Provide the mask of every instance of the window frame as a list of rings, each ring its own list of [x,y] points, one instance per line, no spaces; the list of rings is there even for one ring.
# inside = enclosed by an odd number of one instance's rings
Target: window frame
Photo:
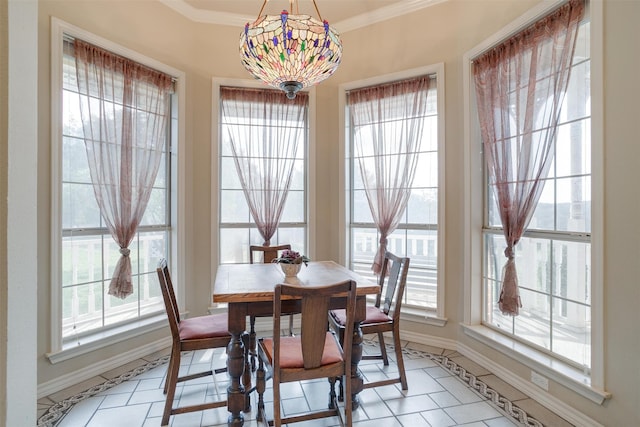
[[[220,87],[252,88],[265,89],[264,83],[254,80],[227,78],[213,78],[212,80],[211,136],[211,165],[215,167],[211,174],[211,289],[213,290],[217,267],[220,263],[220,219],[221,215],[220,208],[220,147],[222,131],[220,117]],[[309,95],[307,108],[308,124],[308,145],[306,149],[305,165],[307,172],[305,187],[305,205],[306,223],[294,223],[304,225],[306,229],[305,239],[307,248],[300,249],[311,259],[315,259],[316,250],[315,246],[316,226],[316,203],[315,199],[316,173],[315,162],[311,160],[316,158],[316,96],[315,87],[304,90]],[[214,303],[212,307],[215,308],[219,305]]]
[[[601,404],[609,395],[604,389],[604,349],[603,298],[604,293],[603,276],[603,213],[604,209],[603,150],[603,11],[602,0],[589,0],[586,11],[590,20],[591,86],[591,296],[591,375],[574,368],[560,359],[536,350],[519,341],[495,332],[482,324],[482,305],[483,297],[482,262],[483,229],[485,211],[483,200],[486,196],[486,179],[481,155],[481,139],[475,100],[475,92],[472,73],[472,59],[485,51],[535,22],[563,4],[567,0],[556,0],[536,6],[463,55],[464,134],[465,145],[464,156],[465,243],[464,250],[465,265],[464,272],[464,315],[462,324],[465,334],[495,349],[593,401]]]
[[[445,67],[443,62],[430,65],[343,84],[339,85],[339,128],[341,129],[339,137],[339,149],[343,157],[344,163],[339,172],[339,188],[344,190],[344,195],[339,198],[339,238],[340,242],[339,259],[346,265],[351,265],[350,253],[351,237],[351,209],[352,193],[350,185],[351,164],[352,160],[350,151],[347,94],[349,90],[427,75],[435,75],[436,81],[435,89],[437,93],[437,115],[438,206],[437,218],[438,244],[437,272],[438,276],[436,288],[436,309],[415,306],[404,303],[402,317],[412,321],[438,326],[444,326],[447,322],[445,310],[445,245],[445,211],[446,199],[445,176]],[[427,231],[433,229],[428,226],[423,229]],[[398,227],[399,231],[407,227]]]
[[[170,169],[168,186],[170,198],[168,256],[173,275],[176,279],[176,288],[180,309],[184,311],[185,289],[183,285],[185,273],[183,256],[185,246],[184,231],[184,199],[185,179],[184,152],[185,130],[184,122],[185,114],[185,73],[181,71],[56,18],[52,16],[51,25],[51,205],[51,271],[50,282],[51,286],[50,351],[46,354],[53,364],[163,327],[167,321],[164,311],[145,318],[138,318],[118,325],[112,328],[103,328],[82,337],[80,341],[62,341],[62,243],[63,239],[62,220],[62,158],[63,138],[62,134],[63,58],[64,35],[80,38],[110,51],[171,75],[176,79],[174,96],[177,101],[177,110],[174,106],[169,120],[178,126],[171,125],[172,140],[176,144],[171,149],[167,165]]]

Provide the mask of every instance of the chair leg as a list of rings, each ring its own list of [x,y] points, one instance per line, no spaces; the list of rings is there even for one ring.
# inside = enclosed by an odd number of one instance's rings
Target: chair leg
[[[344,388],[343,379],[344,377],[340,376],[342,377],[337,378],[339,388],[338,389],[338,399],[339,403],[344,401]],[[344,329],[340,328],[338,332],[339,338],[339,342],[340,342],[342,346],[344,342]]]
[[[167,370],[165,374],[165,382],[164,387],[163,394],[167,394],[169,379],[169,374],[171,371],[174,361],[174,352],[172,351],[170,355],[170,358],[167,366]]]
[[[393,333],[394,345],[396,356],[396,362],[398,367],[398,371],[399,371],[402,390],[408,390],[408,385],[406,377],[405,369],[404,364],[400,339],[399,328],[394,328]]]
[[[251,364],[251,371],[256,371],[256,355],[257,357],[256,348],[256,335],[255,328],[256,316],[250,316],[250,322],[249,345],[249,349]]]
[[[384,340],[384,336],[382,332],[378,332],[378,338],[381,354],[383,361],[383,365],[388,366],[389,365],[385,342]]]
[[[294,331],[294,315],[292,314],[290,315],[289,316],[289,336],[295,336]]]
[[[280,389],[280,385],[275,378],[272,385],[273,393],[273,409],[274,413],[273,424],[274,427],[281,427],[282,423],[281,411],[280,407],[281,403]]]
[[[328,409],[336,409],[337,407],[335,388],[336,379],[337,378],[333,377],[328,378],[328,379],[330,387]]]
[[[263,395],[266,388],[266,384],[264,364],[261,358],[259,358],[258,363],[258,367],[256,373],[256,390],[258,394],[258,399],[256,419],[258,421],[266,421],[264,402]]]
[[[351,378],[347,378],[345,375],[346,386],[346,390],[347,398],[344,403],[345,416],[346,420],[345,425],[350,427],[352,426],[353,404],[353,396],[352,383]]]
[[[180,347],[175,345],[172,347],[171,358],[172,363],[169,364],[167,374],[167,384],[166,386],[167,390],[164,410],[161,422],[161,426],[167,426],[169,423],[169,419],[172,411],[179,371],[180,365]]]

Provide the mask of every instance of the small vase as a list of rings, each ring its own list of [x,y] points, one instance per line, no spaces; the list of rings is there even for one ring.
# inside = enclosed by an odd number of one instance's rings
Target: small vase
[[[296,277],[300,270],[302,266],[302,264],[292,264],[280,263],[281,268],[284,273],[286,277]]]

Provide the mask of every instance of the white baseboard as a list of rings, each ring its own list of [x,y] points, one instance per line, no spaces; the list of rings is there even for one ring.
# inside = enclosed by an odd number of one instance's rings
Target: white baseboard
[[[539,387],[508,370],[503,366],[490,359],[478,352],[463,344],[458,343],[457,348],[458,352],[482,366],[495,375],[533,399],[554,413],[568,421],[574,425],[584,427],[604,427],[603,425],[592,419],[581,412],[564,403]]]
[[[401,340],[408,341],[413,343],[426,345],[439,348],[453,350],[457,350],[457,341],[449,339],[438,337],[426,335],[418,333],[412,332],[401,331]],[[385,336],[385,342],[386,340],[386,334]]]
[[[171,346],[171,338],[167,337],[145,345],[136,348],[108,359],[101,360],[93,364],[74,371],[72,373],[66,374],[47,382],[38,385],[37,395],[38,399],[42,398],[91,378],[98,376],[103,373],[121,366],[134,360],[145,357],[153,353],[167,348]]]

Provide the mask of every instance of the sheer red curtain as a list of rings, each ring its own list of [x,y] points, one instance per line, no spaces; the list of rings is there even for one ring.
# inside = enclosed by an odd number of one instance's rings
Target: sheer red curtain
[[[225,124],[223,131],[230,140],[232,153],[242,188],[251,214],[264,241],[263,245],[270,246],[271,240],[278,227],[286,201],[299,151],[304,149],[305,137],[307,130],[304,124],[307,112],[308,94],[301,92],[293,99],[288,99],[283,91],[222,87],[220,91],[222,116]]]
[[[367,200],[375,223],[380,234],[379,245],[371,268],[376,275],[380,273],[387,246],[387,238],[396,228],[404,212],[410,196],[423,134],[428,92],[433,80],[429,75],[417,78],[349,91],[347,99],[354,141],[354,155],[358,162]]]
[[[557,125],[570,73],[579,23],[584,13],[584,0],[572,0],[530,27],[512,37],[473,60],[473,68],[481,132],[490,185],[495,194],[506,241],[505,255],[507,260],[503,270],[499,307],[503,314],[517,315],[521,306],[515,260],[515,248],[535,210],[553,159]]]
[[[167,119],[169,112],[170,94],[173,86],[172,77],[80,40],[76,39],[74,45],[76,72],[85,145],[94,193],[103,219],[113,238],[120,247],[120,257],[115,267],[108,294],[124,299],[133,292],[129,246],[144,215],[158,171],[167,136]]]

